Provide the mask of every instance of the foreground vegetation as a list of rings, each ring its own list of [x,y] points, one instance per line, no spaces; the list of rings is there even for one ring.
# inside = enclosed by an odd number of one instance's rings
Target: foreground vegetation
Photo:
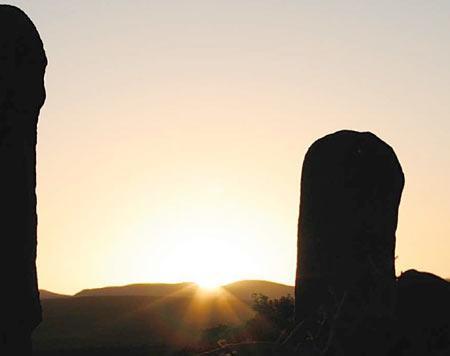
[[[210,348],[217,345],[222,346],[226,344],[231,344],[247,342],[274,342],[278,340],[290,330],[294,327],[294,298],[289,295],[280,298],[270,299],[266,296],[262,294],[254,294],[253,299],[252,308],[255,312],[255,316],[242,324],[237,326],[221,324],[203,331],[202,340],[202,348]]]
[[[167,297],[163,298],[130,296],[68,298],[44,300],[43,304],[45,320],[34,334],[35,355],[39,356],[128,355],[192,355],[217,348],[225,344],[246,342],[257,340],[276,340],[281,331],[290,327],[293,319],[294,301],[291,296],[271,299],[261,294],[255,294],[252,301],[244,302],[233,297],[213,296],[197,302],[185,297]]]

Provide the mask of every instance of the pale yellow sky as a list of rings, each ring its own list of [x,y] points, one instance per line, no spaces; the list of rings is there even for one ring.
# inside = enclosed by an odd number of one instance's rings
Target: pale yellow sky
[[[38,142],[38,207],[39,221],[38,270],[40,287],[70,294],[84,288],[140,282],[198,281],[209,278],[224,282],[240,279],[265,279],[294,284],[300,169],[306,149],[316,138],[343,128],[372,131],[393,146],[405,171],[406,185],[401,206],[397,243],[397,273],[412,267],[450,278],[450,167],[450,3],[446,1],[312,1],[276,0],[72,1],[9,1],[25,10],[39,28],[49,59],[46,81],[48,98],[40,117]]]

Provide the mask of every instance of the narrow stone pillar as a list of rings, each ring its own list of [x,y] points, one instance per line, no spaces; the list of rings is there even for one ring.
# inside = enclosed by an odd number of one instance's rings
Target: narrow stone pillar
[[[35,263],[36,257],[37,231],[36,198],[35,190],[36,182],[36,133],[38,116],[45,99],[44,74],[47,62],[42,42],[36,29],[28,17],[18,8],[6,5],[0,5],[0,281],[2,288],[0,295],[0,355],[24,355],[31,354],[31,332],[41,321],[41,313]]]
[[[379,326],[392,315],[394,305],[395,283],[394,253],[399,204],[404,184],[404,176],[399,162],[392,148],[372,133],[345,130],[328,135],[316,141],[309,149],[304,159],[301,182],[300,212],[298,230],[298,253],[296,283],[296,323],[303,322],[306,331],[301,338],[307,337],[309,342],[326,354],[342,354],[381,355],[383,346],[370,345],[372,339],[387,331]],[[357,348],[359,343],[364,352]]]

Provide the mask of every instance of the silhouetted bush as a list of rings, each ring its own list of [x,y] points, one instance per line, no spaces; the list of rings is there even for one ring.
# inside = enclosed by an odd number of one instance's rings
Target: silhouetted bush
[[[283,296],[278,299],[270,299],[266,296],[261,294],[253,294],[253,303],[252,307],[257,313],[255,318],[263,318],[270,323],[279,331],[283,331],[292,327],[294,322],[294,299],[291,295]]]
[[[253,299],[252,308],[255,312],[255,316],[243,324],[235,326],[221,324],[204,330],[202,336],[202,346],[206,349],[219,346],[226,343],[236,343],[248,341],[276,341],[281,335],[292,328],[294,324],[294,298],[290,295],[272,299],[262,294],[252,294]]]

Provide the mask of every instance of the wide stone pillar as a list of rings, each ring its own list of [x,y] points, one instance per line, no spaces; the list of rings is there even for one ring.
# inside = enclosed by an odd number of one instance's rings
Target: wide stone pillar
[[[0,355],[22,355],[31,354],[31,332],[41,321],[41,313],[35,263],[37,238],[36,234],[37,224],[35,186],[36,188],[36,133],[39,111],[45,100],[44,75],[47,62],[42,42],[36,29],[28,17],[16,7],[0,4],[0,281],[2,288],[0,295]]]
[[[394,309],[395,285],[394,253],[399,204],[404,184],[404,176],[399,162],[392,148],[372,133],[345,130],[334,133],[317,140],[309,149],[304,159],[301,181],[300,211],[298,230],[298,253],[296,283],[296,306],[295,317],[297,323],[303,322],[303,331],[298,334],[299,342],[310,346],[304,346],[331,355],[382,355],[385,351],[384,339],[390,337],[387,327]]]

